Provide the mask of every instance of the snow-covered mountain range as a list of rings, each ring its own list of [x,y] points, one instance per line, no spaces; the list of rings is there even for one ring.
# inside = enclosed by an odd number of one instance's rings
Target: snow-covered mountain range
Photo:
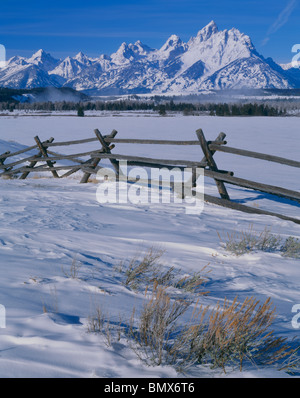
[[[177,35],[172,35],[160,49],[153,49],[143,44],[139,41],[133,44],[122,43],[118,51],[110,55],[102,55],[98,58],[89,58],[81,52],[74,57],[68,57],[63,60],[57,60],[41,49],[30,58],[15,56],[8,61],[6,67],[0,69],[0,86],[13,88],[60,87],[68,87],[88,93],[106,94],[153,93],[157,94],[196,93],[205,90],[275,88],[279,89],[300,88],[300,69],[282,67],[274,62],[271,58],[266,59],[257,52],[250,38],[235,28],[228,30],[219,31],[213,20],[185,44]]]

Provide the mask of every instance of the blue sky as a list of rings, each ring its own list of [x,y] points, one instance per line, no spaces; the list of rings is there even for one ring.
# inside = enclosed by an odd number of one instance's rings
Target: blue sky
[[[123,41],[132,42],[139,40],[153,48],[160,48],[171,34],[178,34],[183,41],[188,41],[191,36],[195,36],[200,29],[213,19],[221,30],[234,27],[249,35],[258,51],[266,57],[271,56],[276,62],[290,62],[293,56],[291,52],[292,46],[300,42],[300,0],[233,1],[205,0],[112,0],[108,1],[96,0],[79,1],[75,0],[54,0],[45,2],[30,0],[2,0],[0,15],[0,43],[6,47],[8,58],[15,54],[27,56],[41,48],[59,58],[77,54],[80,50],[90,56],[97,56],[104,53],[109,54],[116,51]]]

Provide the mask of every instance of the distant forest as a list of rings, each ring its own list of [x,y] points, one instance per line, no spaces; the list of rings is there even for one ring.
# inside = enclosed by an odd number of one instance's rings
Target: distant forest
[[[69,88],[40,88],[29,90],[21,90],[5,88],[0,88],[0,111],[14,112],[16,110],[41,111],[77,111],[80,116],[84,116],[85,111],[153,111],[163,116],[175,112],[179,112],[185,115],[196,115],[207,114],[213,116],[282,116],[288,113],[286,109],[291,110],[295,108],[299,109],[299,105],[289,101],[262,101],[258,99],[256,103],[250,103],[246,101],[237,102],[229,101],[225,99],[217,101],[212,98],[205,102],[200,100],[195,95],[188,98],[165,97],[156,95],[149,98],[141,98],[136,95],[132,95],[125,99],[120,99],[112,97],[104,99],[100,98],[92,98],[82,93]]]
[[[79,111],[83,117],[85,111],[151,111],[156,112],[162,116],[175,112],[179,112],[186,116],[191,115],[208,114],[212,116],[282,116],[286,114],[286,110],[277,108],[264,104],[249,103],[245,104],[215,104],[211,103],[205,104],[175,103],[172,101],[162,104],[158,104],[153,101],[146,102],[138,101],[125,100],[123,101],[89,101],[76,103],[67,101],[53,102],[46,102],[24,103],[4,101],[0,103],[0,111],[6,111],[13,112],[17,110],[50,111]]]

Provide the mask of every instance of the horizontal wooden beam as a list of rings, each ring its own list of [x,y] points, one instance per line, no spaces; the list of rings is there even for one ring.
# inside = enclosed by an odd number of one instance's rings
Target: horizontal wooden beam
[[[7,166],[12,168],[13,167],[27,162],[31,162],[36,160],[37,157],[38,159],[40,155],[37,155],[29,157],[22,159],[21,159],[12,163],[8,163],[8,164],[4,166],[5,165],[0,165],[0,170],[3,169],[5,169]],[[45,158],[42,159],[45,161]]]
[[[214,144],[210,144],[208,149],[221,152],[234,154],[243,156],[248,157],[269,161],[286,165],[300,168],[300,161],[297,161],[284,158],[276,156],[264,154],[246,150],[234,148],[226,146],[221,146]]]
[[[53,161],[68,160],[72,160],[75,158],[89,156],[96,153],[94,152],[96,151],[90,151],[88,152],[80,153],[68,155],[62,155],[52,156],[48,158],[48,160]],[[22,159],[12,163],[1,166],[0,164],[0,169],[2,169],[8,167],[13,167],[20,164],[27,162],[33,161],[40,162],[45,162],[45,158],[37,155]],[[97,153],[102,153],[100,149]]]
[[[250,180],[234,177],[228,174],[220,173],[204,169],[204,175],[208,177],[234,185],[255,190],[293,200],[300,202],[300,192],[295,191],[287,189],[280,187],[270,185],[256,182]]]
[[[60,156],[64,156],[64,155],[59,153],[48,150],[49,151],[47,151],[49,155],[56,156],[56,157]],[[86,162],[85,161],[81,159],[73,158],[72,157],[72,161],[76,163],[82,164]]]
[[[234,202],[234,201],[219,198],[209,195],[205,194],[203,199],[207,202],[235,210],[240,211],[251,214],[257,214],[271,216],[276,217],[283,220],[290,221],[295,223],[300,224],[300,219],[298,219],[287,216],[272,212],[252,207]]]
[[[96,138],[90,138],[88,139],[76,140],[72,141],[58,142],[46,144],[43,146],[50,147],[66,146],[73,145],[89,143],[98,141],[97,140]]]
[[[116,139],[108,138],[104,140],[108,143],[132,144],[138,144],[159,145],[176,145],[174,146],[183,145],[197,145],[197,141],[182,141],[166,140],[162,140],[142,139]]]
[[[21,154],[25,153],[32,150],[37,149],[37,145],[29,147],[28,147],[22,150],[16,151],[18,152],[10,153],[8,155],[2,154],[4,155],[0,155],[0,159],[3,159],[15,156]]]
[[[89,138],[87,139],[76,140],[70,141],[58,142],[52,143],[48,143],[48,144],[44,143],[42,144],[46,147],[50,147],[65,146],[82,144],[94,142],[96,142],[99,140],[96,138]],[[108,135],[104,136],[105,140],[113,137],[115,133],[115,130],[114,130]]]
[[[12,175],[30,171],[30,173],[39,172],[64,171],[62,170],[73,170],[73,169],[77,171],[81,170],[88,171],[95,173],[95,169],[89,169],[88,165],[87,164],[85,165],[79,165],[61,166],[57,166],[49,167],[44,165],[36,166],[32,168],[28,166],[24,166],[17,169],[8,171],[3,173],[2,175]],[[97,171],[103,168],[103,167],[98,166],[96,171]]]
[[[129,166],[141,167],[154,168],[166,168],[170,170],[174,169],[174,165],[170,165],[164,164],[164,165],[156,163],[151,163],[136,161],[128,161],[127,164]],[[177,166],[175,167],[183,171],[186,169],[186,166]]]
[[[125,155],[117,154],[99,154],[99,155],[95,153],[94,157],[98,157],[102,159],[108,159],[125,160],[129,161],[142,162],[152,164],[157,164],[161,166],[162,167],[165,165],[174,165],[172,166],[180,165],[184,165],[192,167],[200,167],[202,168],[206,166],[206,162],[202,163],[196,161],[184,160],[176,160],[156,159],[150,158]]]
[[[139,144],[160,145],[166,145],[185,146],[195,146],[199,145],[199,141],[183,141],[165,140],[143,139],[116,139],[108,138],[104,140],[108,143],[132,144]],[[209,142],[212,143],[219,145],[225,145],[226,141],[217,142],[213,141]]]

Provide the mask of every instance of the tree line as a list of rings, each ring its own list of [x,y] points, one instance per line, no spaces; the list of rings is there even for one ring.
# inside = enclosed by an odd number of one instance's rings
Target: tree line
[[[281,116],[286,115],[286,109],[278,107],[271,106],[267,104],[247,103],[241,104],[215,103],[196,103],[174,102],[173,100],[166,102],[158,102],[151,100],[146,101],[138,100],[122,100],[118,101],[92,101],[74,102],[70,101],[22,103],[15,101],[4,101],[0,102],[0,111],[6,111],[13,112],[17,110],[60,112],[61,111],[75,111],[80,112],[80,116],[84,116],[84,112],[91,111],[153,111],[163,116],[169,113],[175,112],[179,112],[186,116],[191,115],[208,114],[212,116]]]

